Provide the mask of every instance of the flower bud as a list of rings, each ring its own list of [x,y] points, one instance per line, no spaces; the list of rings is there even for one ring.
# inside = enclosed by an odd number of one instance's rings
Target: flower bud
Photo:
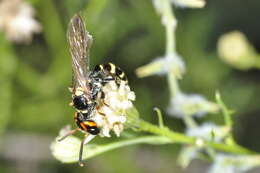
[[[218,42],[218,53],[221,59],[228,64],[232,66],[241,70],[247,70],[249,69],[260,65],[258,56],[252,45],[251,45],[247,39],[244,34],[238,31],[235,31],[228,33],[221,36]]]

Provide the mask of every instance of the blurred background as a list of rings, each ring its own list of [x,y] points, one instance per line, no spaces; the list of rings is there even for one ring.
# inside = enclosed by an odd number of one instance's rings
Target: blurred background
[[[173,145],[153,146],[143,145],[133,146],[112,151],[88,160],[84,168],[79,167],[77,163],[73,164],[63,164],[53,158],[50,151],[50,144],[55,138],[61,128],[68,124],[74,125],[73,118],[74,109],[68,106],[71,98],[68,88],[71,83],[71,61],[66,38],[66,31],[69,20],[76,13],[80,11],[86,22],[87,29],[94,36],[94,41],[91,51],[91,67],[99,63],[112,62],[124,69],[129,79],[131,88],[135,91],[137,98],[135,104],[143,119],[156,123],[157,122],[153,107],[158,107],[162,109],[167,126],[180,132],[184,131],[184,125],[181,120],[168,116],[165,110],[169,102],[169,94],[167,82],[165,76],[154,76],[140,79],[136,77],[135,72],[136,68],[146,64],[155,58],[164,54],[165,48],[165,32],[160,20],[154,9],[151,1],[147,0],[43,0],[26,0],[34,10],[34,18],[36,23],[24,23],[23,29],[30,25],[35,27],[33,37],[21,41],[13,38],[7,27],[3,30],[3,23],[11,20],[10,16],[5,14],[12,10],[2,11],[8,7],[1,7],[1,3],[9,0],[1,0],[0,5],[0,28],[2,27],[0,34],[0,154],[0,173],[52,173],[61,172],[66,173],[73,172],[112,173],[123,172],[127,173],[164,172],[187,173],[206,172],[209,162],[195,160],[187,169],[183,170],[176,164],[176,158],[180,149],[180,145]],[[178,25],[176,33],[177,51],[183,57],[186,64],[186,73],[180,83],[182,89],[189,93],[200,93],[210,100],[214,101],[215,90],[219,90],[226,105],[234,110],[234,135],[239,144],[256,151],[260,152],[260,136],[259,129],[260,113],[259,99],[260,71],[256,68],[239,68],[220,59],[217,50],[217,42],[221,35],[234,30],[239,30],[244,34],[256,52],[260,49],[260,26],[259,19],[260,1],[254,0],[249,1],[239,0],[220,0],[216,1],[208,1],[204,9],[195,9],[173,8],[178,21]],[[223,123],[222,117],[216,114],[204,116],[201,121],[213,121],[217,123]],[[114,138],[106,139],[96,138],[94,143],[107,143],[118,139]],[[250,172],[259,172],[256,169]]]

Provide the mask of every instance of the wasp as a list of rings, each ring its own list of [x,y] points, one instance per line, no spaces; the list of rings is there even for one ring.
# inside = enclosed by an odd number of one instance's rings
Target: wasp
[[[70,52],[72,59],[72,85],[70,90],[72,94],[72,101],[70,105],[74,107],[76,111],[74,115],[74,119],[77,126],[77,128],[70,131],[62,137],[59,141],[63,140],[68,136],[73,134],[77,131],[84,132],[85,136],[81,143],[80,147],[79,156],[79,165],[83,167],[82,157],[83,147],[89,140],[88,135],[98,135],[100,132],[100,128],[97,124],[92,118],[93,114],[98,111],[99,105],[97,100],[103,100],[105,97],[105,93],[101,90],[107,83],[111,81],[115,81],[119,86],[121,81],[128,82],[125,73],[118,67],[111,63],[96,65],[92,72],[89,68],[89,53],[91,45],[93,41],[92,36],[86,31],[84,22],[79,14],[76,14],[71,20],[69,24],[68,29],[67,36],[70,48]],[[99,113],[101,114],[105,116],[105,114]]]

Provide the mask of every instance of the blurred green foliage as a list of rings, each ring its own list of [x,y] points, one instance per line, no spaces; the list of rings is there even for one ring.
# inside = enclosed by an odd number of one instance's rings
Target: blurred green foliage
[[[156,122],[156,117],[152,107],[158,107],[164,110],[168,104],[168,88],[164,77],[151,77],[139,80],[134,73],[136,68],[149,62],[156,57],[163,54],[165,45],[164,30],[151,2],[146,0],[133,1],[129,0],[62,0],[27,0],[35,7],[37,17],[43,28],[43,33],[35,36],[33,41],[30,45],[13,44],[5,39],[3,33],[0,34],[0,100],[0,133],[5,136],[12,132],[43,134],[53,138],[57,135],[60,128],[67,124],[73,124],[73,109],[68,106],[71,97],[68,89],[70,85],[71,71],[70,57],[66,37],[66,28],[71,16],[80,11],[86,22],[87,29],[94,36],[94,43],[91,50],[91,68],[96,64],[111,61],[121,67],[128,75],[132,89],[136,92],[137,98],[135,104],[144,119]],[[255,18],[259,19],[259,14],[254,12],[259,9],[260,3],[255,1],[237,3],[231,0],[227,1],[222,0],[215,2],[209,2],[205,9],[192,10],[182,9],[176,9],[176,16],[178,20],[177,37],[177,50],[183,56],[187,66],[187,72],[181,82],[182,88],[191,93],[201,93],[209,98],[214,99],[214,94],[217,89],[221,91],[224,102],[236,111],[235,120],[236,138],[243,144],[253,149],[259,148],[260,144],[259,127],[258,123],[260,119],[259,99],[260,93],[259,86],[260,82],[259,71],[253,70],[246,72],[235,70],[222,62],[218,57],[215,49],[216,39],[223,33],[232,29],[240,29],[247,34],[255,47],[259,49],[260,43],[258,35],[260,24],[255,22]],[[138,173],[149,172],[177,172],[181,170],[174,163],[177,150],[180,146],[161,146],[160,151],[153,146],[145,147],[140,146],[122,149],[107,153],[89,161],[89,165],[82,169],[94,172],[134,172]],[[83,172],[77,165],[65,165],[52,160],[43,164],[44,169],[37,172],[49,171],[54,172]],[[183,125],[181,121],[170,117],[164,117],[166,125],[175,129],[182,130]],[[221,117],[216,115],[210,115],[204,120],[213,120],[221,123]],[[9,172],[8,163],[0,167],[0,172]],[[253,11],[252,16],[241,10],[245,8],[244,5]],[[227,12],[232,7],[233,13]],[[235,3],[235,7],[231,4]]]

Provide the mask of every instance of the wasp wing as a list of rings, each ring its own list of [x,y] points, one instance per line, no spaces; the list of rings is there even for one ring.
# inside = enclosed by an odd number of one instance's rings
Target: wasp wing
[[[86,91],[88,91],[88,85],[89,65],[89,50],[91,46],[92,42],[92,36],[86,31],[84,23],[80,15],[76,14],[71,20],[69,26],[67,35],[70,47],[70,52],[72,57],[72,61],[73,79],[72,84],[74,88],[79,86],[83,88]]]

